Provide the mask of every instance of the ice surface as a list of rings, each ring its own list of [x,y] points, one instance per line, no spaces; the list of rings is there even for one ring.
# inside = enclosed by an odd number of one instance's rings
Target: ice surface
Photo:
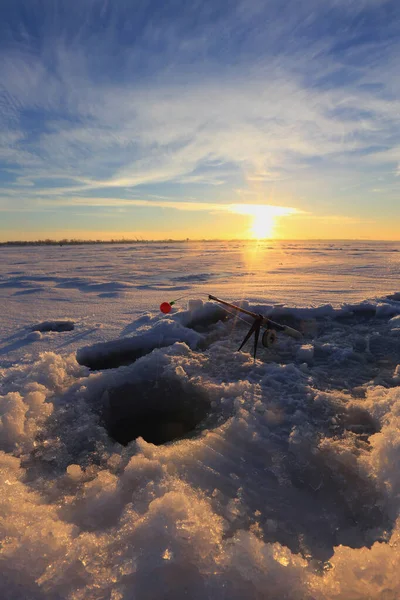
[[[400,596],[400,349],[399,333],[400,299],[397,276],[400,254],[395,244],[276,243],[260,249],[241,243],[195,245],[1,249],[0,410],[0,592],[2,598],[72,600],[186,598],[348,600],[397,600]],[[278,334],[278,342],[268,350],[260,346],[256,362],[248,352],[236,352],[250,324],[206,300],[210,292],[232,301],[248,298],[247,307],[300,330],[305,338],[300,341]],[[69,321],[75,324],[72,331],[32,332],[33,323]],[[178,297],[186,285],[189,300],[183,299],[166,318],[157,311],[160,302]],[[357,269],[368,260],[372,269]]]

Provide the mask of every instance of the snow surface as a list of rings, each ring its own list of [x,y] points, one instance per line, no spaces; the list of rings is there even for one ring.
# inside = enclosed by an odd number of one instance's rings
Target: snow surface
[[[186,598],[347,600],[376,599],[394,600],[400,597],[400,297],[399,285],[400,244],[363,242],[212,243],[26,248],[0,248],[0,313],[0,592],[3,599],[175,599]],[[250,324],[207,301],[208,292],[231,301],[248,300],[246,306],[303,332],[303,339],[297,340],[278,334],[278,342],[269,349],[260,347],[255,362],[250,341],[243,352],[236,352]],[[158,311],[159,303],[185,295],[166,317]],[[39,323],[73,323],[73,331],[50,326],[34,332]],[[136,437],[139,428],[144,434],[128,443],[129,431]],[[156,431],[157,445],[144,440]],[[120,432],[124,445],[114,441]]]

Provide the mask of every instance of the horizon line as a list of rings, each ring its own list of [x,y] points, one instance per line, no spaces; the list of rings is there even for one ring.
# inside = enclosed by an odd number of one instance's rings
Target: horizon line
[[[400,239],[383,239],[361,238],[180,238],[176,239],[172,238],[152,239],[124,238],[112,238],[108,240],[100,239],[90,239],[70,238],[52,239],[50,238],[40,239],[34,240],[12,240],[0,241],[0,246],[32,246],[39,245],[43,246],[64,245],[77,245],[81,244],[85,245],[104,244],[116,245],[119,244],[145,244],[168,243],[190,243],[229,242],[253,242],[251,243],[272,242],[375,242],[400,243]]]

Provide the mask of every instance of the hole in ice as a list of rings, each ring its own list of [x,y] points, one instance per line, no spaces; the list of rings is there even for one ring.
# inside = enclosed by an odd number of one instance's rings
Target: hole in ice
[[[140,437],[153,444],[159,445],[189,436],[207,416],[210,408],[210,402],[206,394],[192,384],[180,381],[171,377],[164,377],[155,381],[126,382],[118,386],[107,390],[103,415],[103,422],[107,431],[111,438],[123,445],[127,445],[131,441]]]
[[[138,359],[150,353],[154,350],[154,346],[145,347],[135,346],[132,342],[132,338],[126,338],[128,339],[109,342],[99,343],[92,346],[84,347],[78,350],[76,357],[79,364],[86,366],[91,370],[103,370],[115,368],[133,363]],[[158,347],[165,346],[161,342]]]
[[[154,327],[152,331],[130,337],[122,338],[106,342],[95,343],[95,344],[78,349],[76,357],[79,364],[87,366],[92,370],[101,370],[115,368],[133,363],[138,359],[150,353],[154,350],[173,345],[178,340],[187,343],[191,348],[195,348],[201,339],[200,335],[179,324],[171,324],[164,327],[162,321],[159,327]]]
[[[59,320],[57,321],[45,321],[38,324],[32,327],[32,331],[47,332],[61,332],[70,331],[74,330],[74,322],[67,320]]]

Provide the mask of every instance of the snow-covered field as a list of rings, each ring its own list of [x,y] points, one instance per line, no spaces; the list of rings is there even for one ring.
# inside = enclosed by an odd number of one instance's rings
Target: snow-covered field
[[[348,242],[211,242],[199,243],[0,248],[0,596],[5,599],[217,599],[397,600],[400,590],[400,243]],[[250,325],[207,300],[208,293],[243,304],[303,332],[302,341],[280,335],[270,350],[260,346],[254,363],[250,341],[241,353],[236,351]],[[167,317],[158,311],[159,304],[182,296]]]

